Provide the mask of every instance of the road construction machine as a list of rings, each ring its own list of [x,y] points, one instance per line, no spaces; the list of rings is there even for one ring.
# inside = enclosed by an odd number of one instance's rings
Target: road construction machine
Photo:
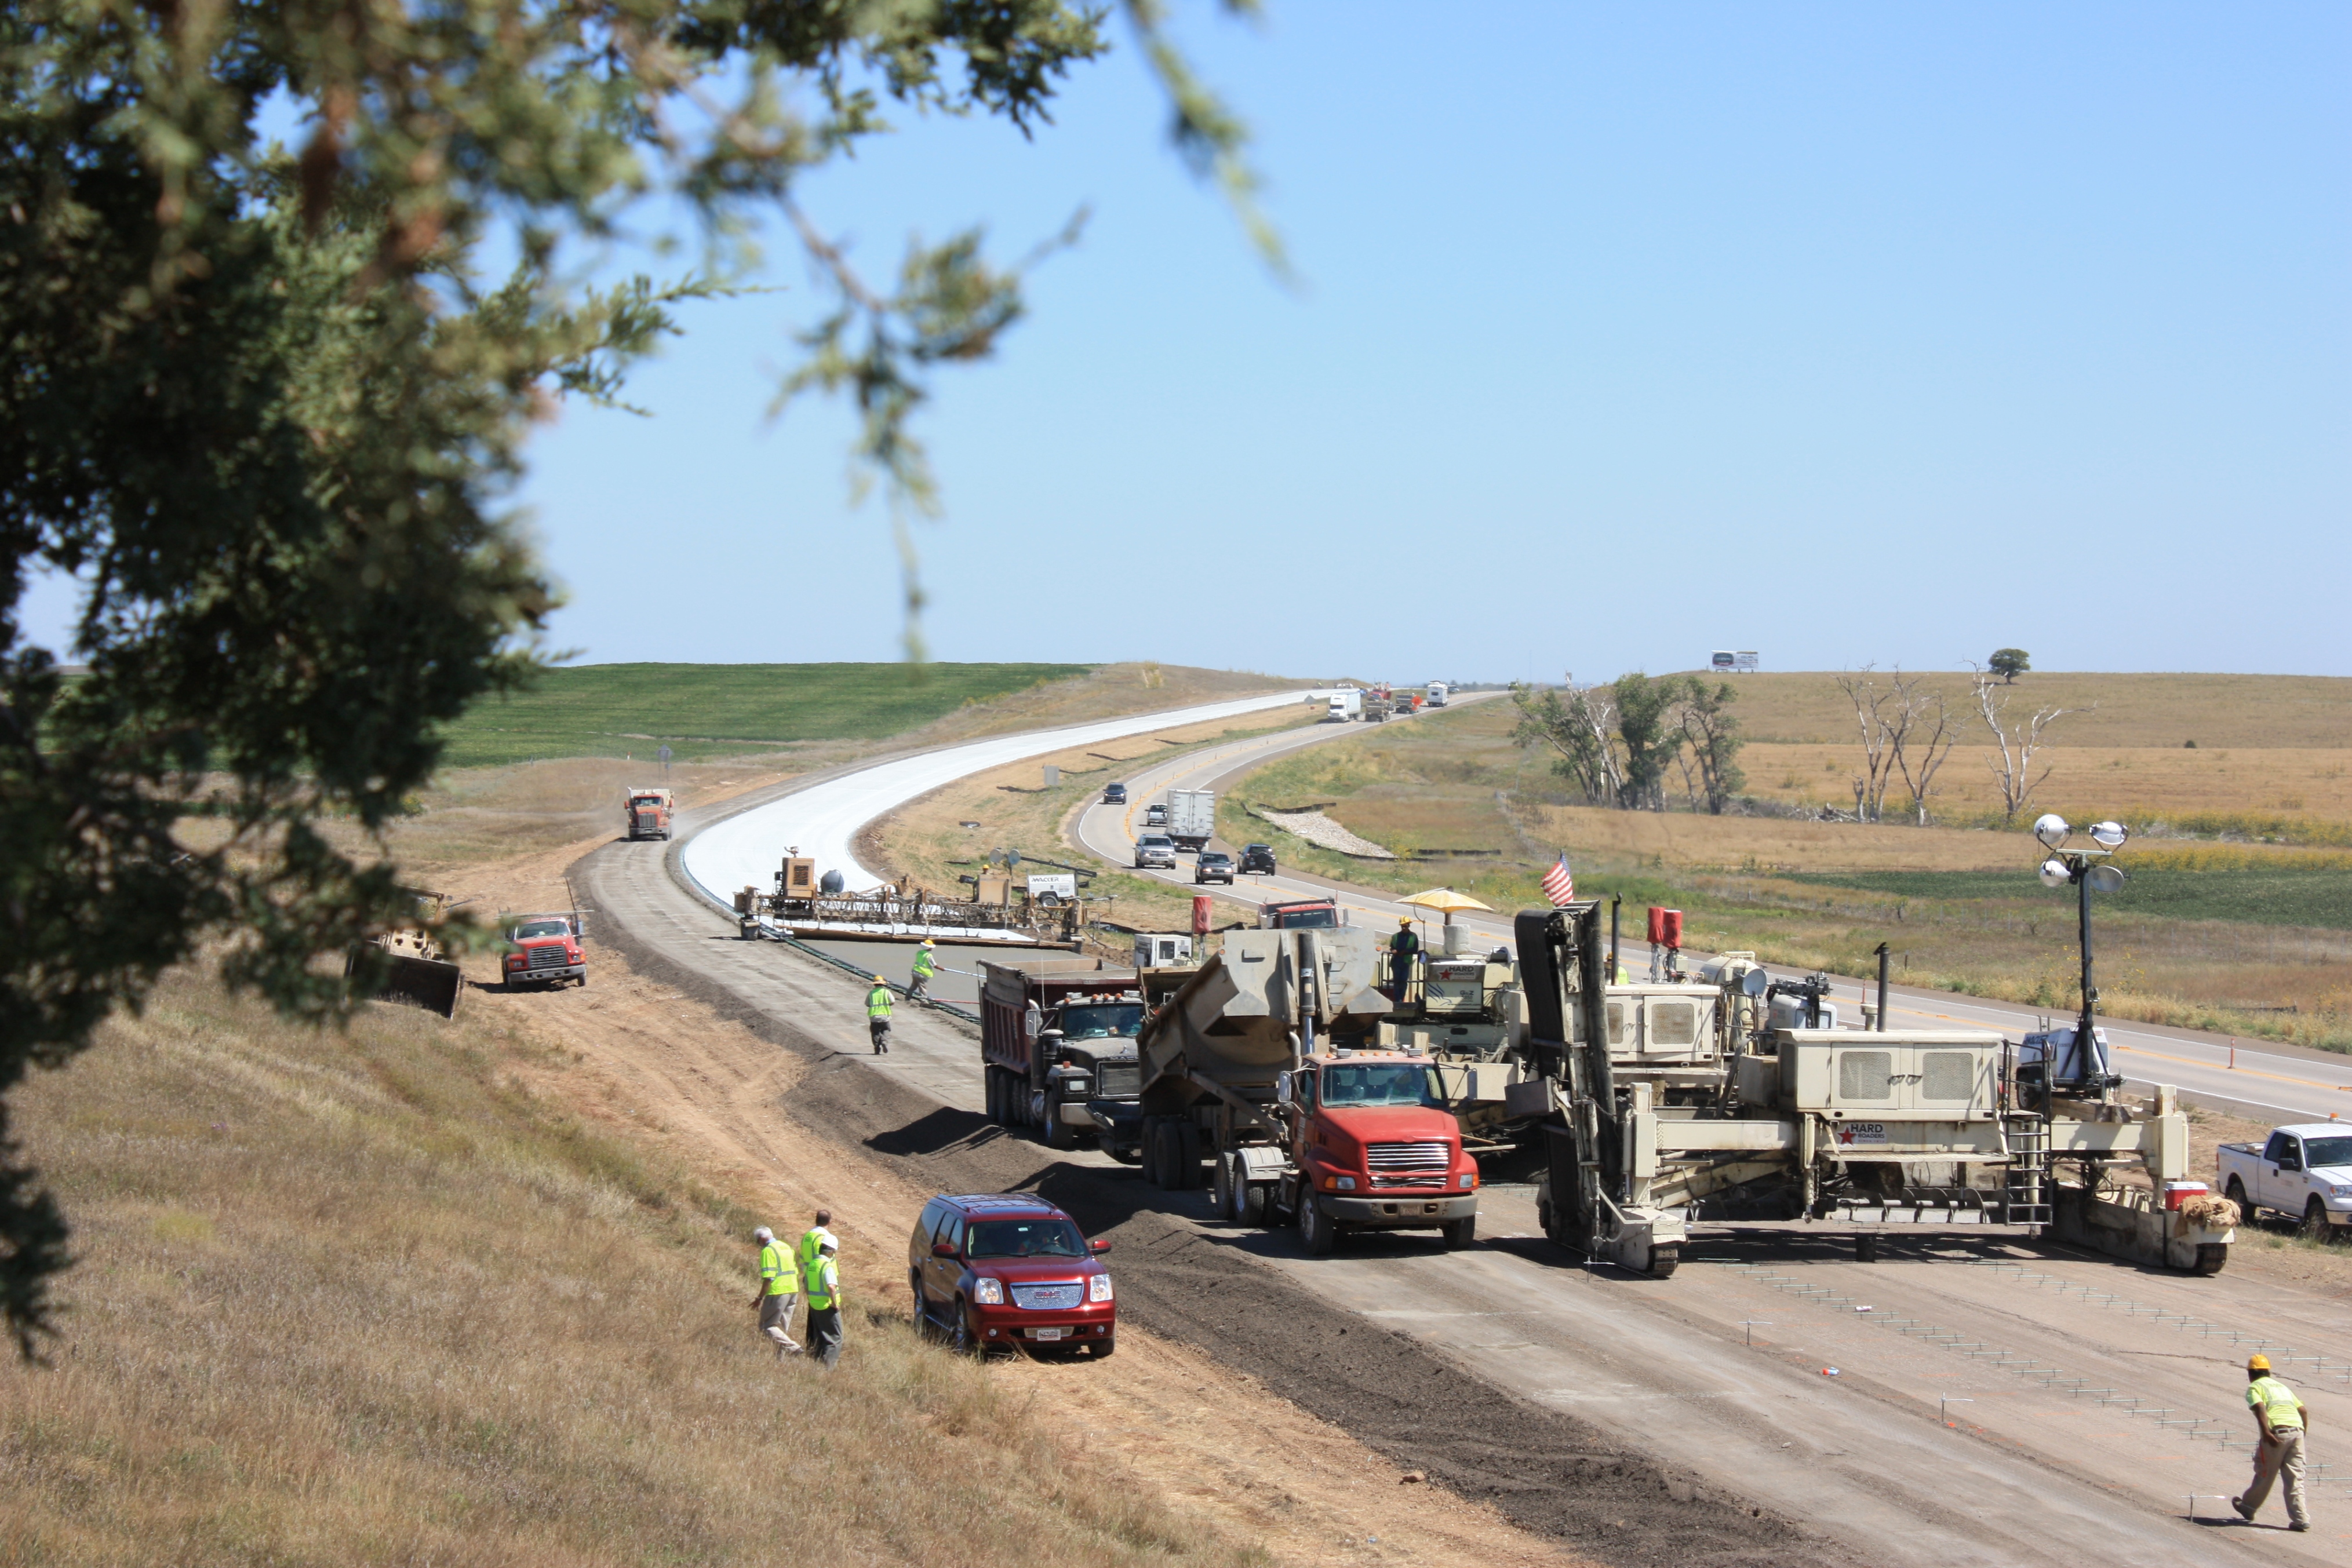
[[[2065,1042],[2013,1044],[1996,1032],[1966,1030],[1895,1030],[1819,1028],[1822,978],[1777,982],[1745,955],[1720,961],[1690,983],[1608,988],[1599,903],[1518,914],[1514,933],[1528,1015],[1528,1078],[1505,1090],[1509,1110],[1540,1113],[1548,1158],[1537,1205],[1546,1235],[1570,1248],[1660,1277],[1672,1273],[1692,1221],[1835,1227],[1872,1260],[1882,1235],[2011,1226],[2048,1232],[2133,1260],[2208,1275],[2223,1267],[2235,1218],[2221,1202],[2170,1207],[2160,1197],[2187,1171],[2187,1124],[2171,1087],[2158,1085],[2145,1103],[2128,1103],[2093,1051],[2066,1054]]]
[[[1376,988],[1381,956],[1372,933],[1349,926],[1229,931],[1222,946],[1146,1018],[1139,1040],[1143,1174],[1164,1189],[1197,1188],[1206,1155],[1217,1215],[1229,1224],[1296,1225],[1309,1255],[1328,1254],[1346,1232],[1437,1228],[1449,1248],[1467,1247],[1475,1236],[1478,1176],[1423,1051],[1380,1048],[1375,1030],[1391,1003]]]
[[[451,1019],[465,989],[461,969],[449,956],[437,933],[443,917],[465,900],[432,891],[402,889],[416,900],[415,922],[372,936],[367,949],[355,949],[347,956],[345,973],[379,999],[404,1002]]]

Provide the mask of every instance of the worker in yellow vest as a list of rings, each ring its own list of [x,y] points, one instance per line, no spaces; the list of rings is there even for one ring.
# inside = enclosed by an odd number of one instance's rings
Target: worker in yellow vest
[[[801,1270],[793,1253],[776,1240],[772,1230],[764,1225],[756,1228],[751,1237],[759,1246],[759,1288],[752,1303],[759,1311],[759,1329],[776,1347],[777,1359],[801,1353],[802,1347],[791,1339],[789,1333],[799,1290]]]
[[[835,1244],[829,1239],[821,1245],[814,1265],[804,1272],[804,1286],[808,1300],[809,1354],[828,1371],[836,1368],[843,1346],[839,1281]]]
[[[2261,1437],[2254,1452],[2254,1474],[2246,1492],[2232,1500],[2233,1510],[2250,1523],[2269,1495],[2274,1481],[2283,1476],[2284,1499],[2292,1531],[2308,1531],[2310,1525],[2305,1493],[2305,1441],[2309,1423],[2308,1411],[2291,1387],[2273,1375],[2268,1357],[2257,1353],[2248,1362],[2247,1402],[2255,1416]]]
[[[814,1212],[813,1226],[799,1239],[796,1246],[796,1260],[803,1278],[815,1263],[822,1248],[829,1246],[838,1249],[838,1239],[828,1228],[832,1218],[828,1209],[820,1209]]]
[[[892,1006],[892,993],[883,976],[877,974],[873,977],[873,984],[866,1003],[873,1054],[887,1054],[891,1024]]]
[[[928,988],[937,970],[935,942],[928,936],[919,943],[912,966],[912,979],[907,992],[908,1001],[927,1006],[931,1005]]]

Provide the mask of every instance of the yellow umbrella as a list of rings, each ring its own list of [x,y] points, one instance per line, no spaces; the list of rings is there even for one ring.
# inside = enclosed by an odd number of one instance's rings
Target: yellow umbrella
[[[1424,891],[1398,901],[1402,904],[1414,905],[1442,911],[1445,916],[1444,923],[1450,925],[1454,912],[1468,910],[1493,912],[1493,907],[1475,898],[1448,888],[1442,887]]]

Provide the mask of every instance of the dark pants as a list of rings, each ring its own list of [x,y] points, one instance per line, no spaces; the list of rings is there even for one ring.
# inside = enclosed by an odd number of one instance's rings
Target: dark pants
[[[843,1331],[839,1305],[809,1309],[804,1330],[807,1339],[807,1354],[830,1371],[837,1366],[843,1346]]]
[[[887,1018],[869,1019],[869,1031],[874,1054],[887,1053],[891,1023]]]
[[[1393,998],[1400,1003],[1405,1000],[1414,965],[1413,956],[1410,954],[1392,954],[1390,961]]]

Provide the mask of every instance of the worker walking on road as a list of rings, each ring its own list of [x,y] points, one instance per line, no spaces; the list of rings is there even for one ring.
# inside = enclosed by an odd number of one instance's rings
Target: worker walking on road
[[[828,1229],[832,1217],[828,1209],[820,1209],[814,1212],[813,1226],[799,1239],[796,1245],[796,1260],[802,1274],[804,1278],[815,1264],[823,1249],[828,1247],[838,1249],[838,1239]]]
[[[1399,929],[1389,943],[1392,1000],[1402,1006],[1406,1000],[1416,956],[1421,947],[1420,939],[1412,928],[1412,923],[1409,915],[1399,919]]]
[[[809,1354],[829,1372],[837,1366],[843,1345],[839,1280],[834,1242],[828,1239],[821,1244],[814,1264],[805,1271],[804,1279],[808,1302]]]
[[[912,967],[912,979],[906,994],[909,1002],[928,1006],[932,1005],[929,993],[929,986],[937,970],[935,942],[927,936],[919,946]]]
[[[800,1270],[793,1255],[777,1241],[769,1227],[757,1228],[751,1235],[760,1247],[758,1262],[760,1285],[752,1304],[759,1310],[759,1330],[775,1344],[777,1359],[801,1353],[802,1348],[789,1334],[799,1289]]]
[[[887,982],[880,974],[873,976],[873,985],[866,1002],[873,1054],[887,1054],[891,1026],[892,1008],[892,994]]]
[[[2284,1499],[2292,1531],[2306,1531],[2310,1526],[2305,1494],[2305,1443],[2309,1425],[2308,1413],[2301,1400],[2287,1385],[2273,1376],[2268,1358],[2257,1353],[2248,1360],[2247,1403],[2255,1415],[2260,1435],[2254,1455],[2254,1473],[2249,1488],[2231,1503],[2240,1517],[2251,1522],[2269,1495],[2274,1480],[2283,1476]]]

